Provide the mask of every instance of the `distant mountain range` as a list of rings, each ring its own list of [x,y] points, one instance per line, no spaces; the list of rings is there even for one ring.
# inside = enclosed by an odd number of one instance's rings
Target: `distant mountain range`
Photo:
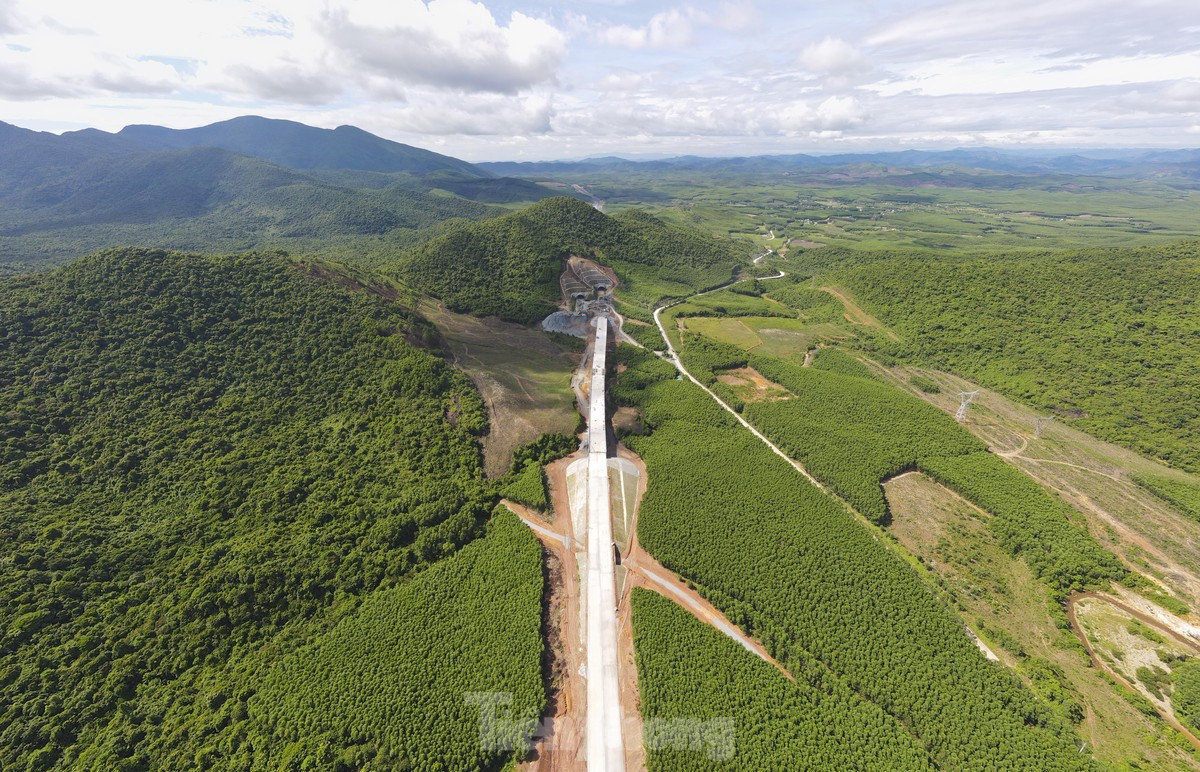
[[[1168,150],[1105,150],[1058,153],[1047,151],[1000,150],[983,148],[942,151],[910,150],[891,152],[815,155],[800,154],[718,158],[694,156],[684,156],[655,160],[630,160],[613,156],[586,159],[578,161],[480,163],[478,167],[495,174],[512,176],[629,171],[684,171],[766,173],[787,173],[878,165],[900,169],[927,169],[937,167],[950,167],[1008,173],[1037,174],[1097,174],[1123,176],[1175,175],[1200,179],[1200,149]]]
[[[525,180],[504,177],[461,160],[385,139],[347,125],[330,131],[292,122],[248,116],[193,129],[178,130],[155,126],[131,126],[115,133],[89,129],[59,135],[28,130],[0,122],[0,273],[48,266],[100,248],[128,244],[212,251],[272,247],[310,248],[312,240],[341,241],[371,238],[410,243],[414,231],[456,216],[479,219],[504,213],[491,205],[537,201],[561,193]]]
[[[1200,150],[1082,151],[1067,153],[966,149],[942,152],[916,151],[816,156],[799,154],[733,158],[682,157],[639,161],[608,157],[565,162],[476,164],[379,137],[349,125],[327,130],[289,121],[246,116],[183,131],[151,125],[129,126],[116,133],[87,129],[57,135],[0,123],[0,274],[48,267],[105,247],[132,245],[204,251],[241,251],[258,248],[284,248],[368,263],[384,262],[421,239],[418,233],[452,218],[484,219],[505,213],[497,206],[536,202],[555,195],[587,196],[571,192],[572,175],[677,172],[719,175],[809,175],[821,182],[886,177],[895,184],[1005,187],[1023,184],[1022,175],[1103,175],[1162,179],[1191,187],[1200,185]],[[556,179],[554,186],[538,184],[538,177]]]

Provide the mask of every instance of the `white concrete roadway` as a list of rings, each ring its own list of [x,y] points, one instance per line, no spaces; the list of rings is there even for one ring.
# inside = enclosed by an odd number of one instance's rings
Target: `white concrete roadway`
[[[587,764],[590,771],[623,772],[625,767],[618,673],[616,591],[607,451],[607,422],[605,398],[606,351],[609,319],[598,315],[593,355],[588,428],[587,532]]]

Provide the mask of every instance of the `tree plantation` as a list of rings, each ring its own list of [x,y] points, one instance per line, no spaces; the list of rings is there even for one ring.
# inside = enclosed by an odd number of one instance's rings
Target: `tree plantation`
[[[1122,578],[1127,573],[1113,556],[1104,552],[1080,528],[1069,521],[1068,510],[1027,477],[987,451],[987,447],[939,409],[889,385],[869,378],[864,366],[843,352],[826,348],[816,356],[813,367],[803,368],[779,359],[755,355],[697,336],[687,338],[682,353],[698,374],[711,380],[715,371],[748,364],[789,391],[789,399],[743,404],[742,414],[862,514],[879,525],[888,522],[890,516],[880,483],[902,472],[920,470],[993,515],[992,524],[1010,551],[1021,555],[1054,589],[1063,592]]]
[[[793,665],[798,680],[790,682],[771,666],[660,595],[638,588],[633,593],[633,620],[643,718],[650,728],[646,731],[650,770],[766,769],[815,770],[846,768],[869,770],[926,770],[935,768],[922,748],[895,718],[861,697],[812,658],[798,657]]]
[[[1034,698],[1012,673],[984,659],[949,609],[928,590],[908,565],[878,542],[831,498],[822,493],[735,423],[695,386],[672,378],[672,368],[648,353],[620,351],[627,368],[619,377],[617,398],[638,404],[650,434],[627,440],[646,462],[650,481],[638,525],[641,542],[664,565],[691,581],[730,618],[766,645],[801,680],[812,677],[805,663],[819,663],[822,677],[860,694],[904,726],[935,765],[957,769],[1088,769],[1092,762],[1077,752],[1070,730],[1051,708]]]

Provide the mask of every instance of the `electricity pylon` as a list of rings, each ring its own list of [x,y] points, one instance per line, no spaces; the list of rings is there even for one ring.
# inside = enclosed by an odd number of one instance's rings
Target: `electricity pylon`
[[[961,423],[965,422],[968,407],[979,392],[975,391],[970,392],[959,392],[961,402],[960,406],[955,416],[957,422]]]
[[[1046,427],[1055,419],[1052,415],[1048,417],[1038,417],[1035,421],[1035,431],[1034,438],[1042,438]]]

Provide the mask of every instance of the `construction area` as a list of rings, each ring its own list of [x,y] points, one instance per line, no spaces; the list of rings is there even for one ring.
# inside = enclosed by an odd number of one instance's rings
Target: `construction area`
[[[591,319],[601,316],[607,316],[611,310],[611,292],[619,283],[613,271],[585,258],[570,256],[565,262],[559,281],[562,294],[559,309],[542,321],[542,328],[547,331],[568,334],[587,339],[591,337],[592,330]]]
[[[535,740],[535,754],[518,768],[535,772],[582,769],[616,771],[645,768],[629,599],[633,586],[641,586],[665,596],[790,676],[768,653],[683,581],[642,549],[636,539],[637,511],[647,483],[644,466],[638,456],[616,442],[611,429],[605,393],[608,349],[616,327],[607,314],[587,315],[592,334],[573,384],[587,423],[579,451],[547,467],[554,512],[551,521],[520,506],[506,502],[529,525],[546,549],[551,576],[547,637],[552,643],[554,686],[548,714]]]

